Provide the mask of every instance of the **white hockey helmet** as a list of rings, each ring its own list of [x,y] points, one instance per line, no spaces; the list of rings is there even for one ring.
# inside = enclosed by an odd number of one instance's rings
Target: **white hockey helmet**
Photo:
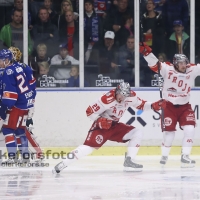
[[[126,97],[129,97],[131,92],[131,88],[129,83],[127,82],[121,82],[121,83],[117,85],[116,90],[116,94],[120,94]]]
[[[186,55],[182,54],[175,54],[173,58],[173,64],[176,65],[180,62],[186,62],[187,65],[189,62],[188,57],[187,59]]]

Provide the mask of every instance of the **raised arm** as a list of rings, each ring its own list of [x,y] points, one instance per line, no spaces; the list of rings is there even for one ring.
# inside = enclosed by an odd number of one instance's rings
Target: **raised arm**
[[[148,65],[152,71],[156,72],[157,74],[158,72],[158,62],[159,62],[158,60],[152,52],[152,49],[144,43],[140,43],[140,49],[139,47],[140,52],[143,56],[146,61],[147,61]],[[161,64],[160,62],[160,67],[162,67]]]

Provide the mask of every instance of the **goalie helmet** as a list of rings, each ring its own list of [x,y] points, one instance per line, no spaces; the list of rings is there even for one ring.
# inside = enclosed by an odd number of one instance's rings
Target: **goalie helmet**
[[[126,97],[129,97],[131,92],[131,88],[129,83],[127,82],[121,82],[121,83],[117,85],[116,90],[116,94],[120,94]]]
[[[11,46],[11,47],[8,49],[12,52],[14,61],[19,62],[21,60],[22,54],[20,50],[19,49],[19,48]]]
[[[173,63],[176,67],[177,66],[179,62],[186,62],[187,65],[189,62],[188,58],[183,54],[175,54],[173,58]]]

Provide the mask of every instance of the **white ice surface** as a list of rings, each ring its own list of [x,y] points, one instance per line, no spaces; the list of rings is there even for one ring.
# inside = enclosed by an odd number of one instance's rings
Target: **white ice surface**
[[[4,168],[0,168],[0,200],[73,200],[156,200],[195,200],[200,199],[200,157],[190,156],[195,159],[197,163],[195,168],[187,169],[180,168],[180,156],[170,156],[167,164],[165,168],[161,168],[159,162],[160,157],[156,156],[137,156],[137,162],[144,165],[144,169],[143,172],[123,172],[123,165],[124,157],[120,156],[88,156],[71,165],[67,168],[59,175],[54,175],[51,173],[52,167],[60,161],[58,160],[46,160],[45,162],[50,164],[50,167],[26,168],[14,168],[10,169]]]

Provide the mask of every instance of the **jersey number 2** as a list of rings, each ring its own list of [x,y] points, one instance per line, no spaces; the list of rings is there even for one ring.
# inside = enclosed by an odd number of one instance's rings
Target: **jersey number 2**
[[[21,79],[21,81],[18,86],[22,94],[23,93],[25,92],[29,89],[26,85],[25,87],[23,86],[25,82],[25,79],[24,78],[21,74],[17,76],[17,80],[20,81]]]

